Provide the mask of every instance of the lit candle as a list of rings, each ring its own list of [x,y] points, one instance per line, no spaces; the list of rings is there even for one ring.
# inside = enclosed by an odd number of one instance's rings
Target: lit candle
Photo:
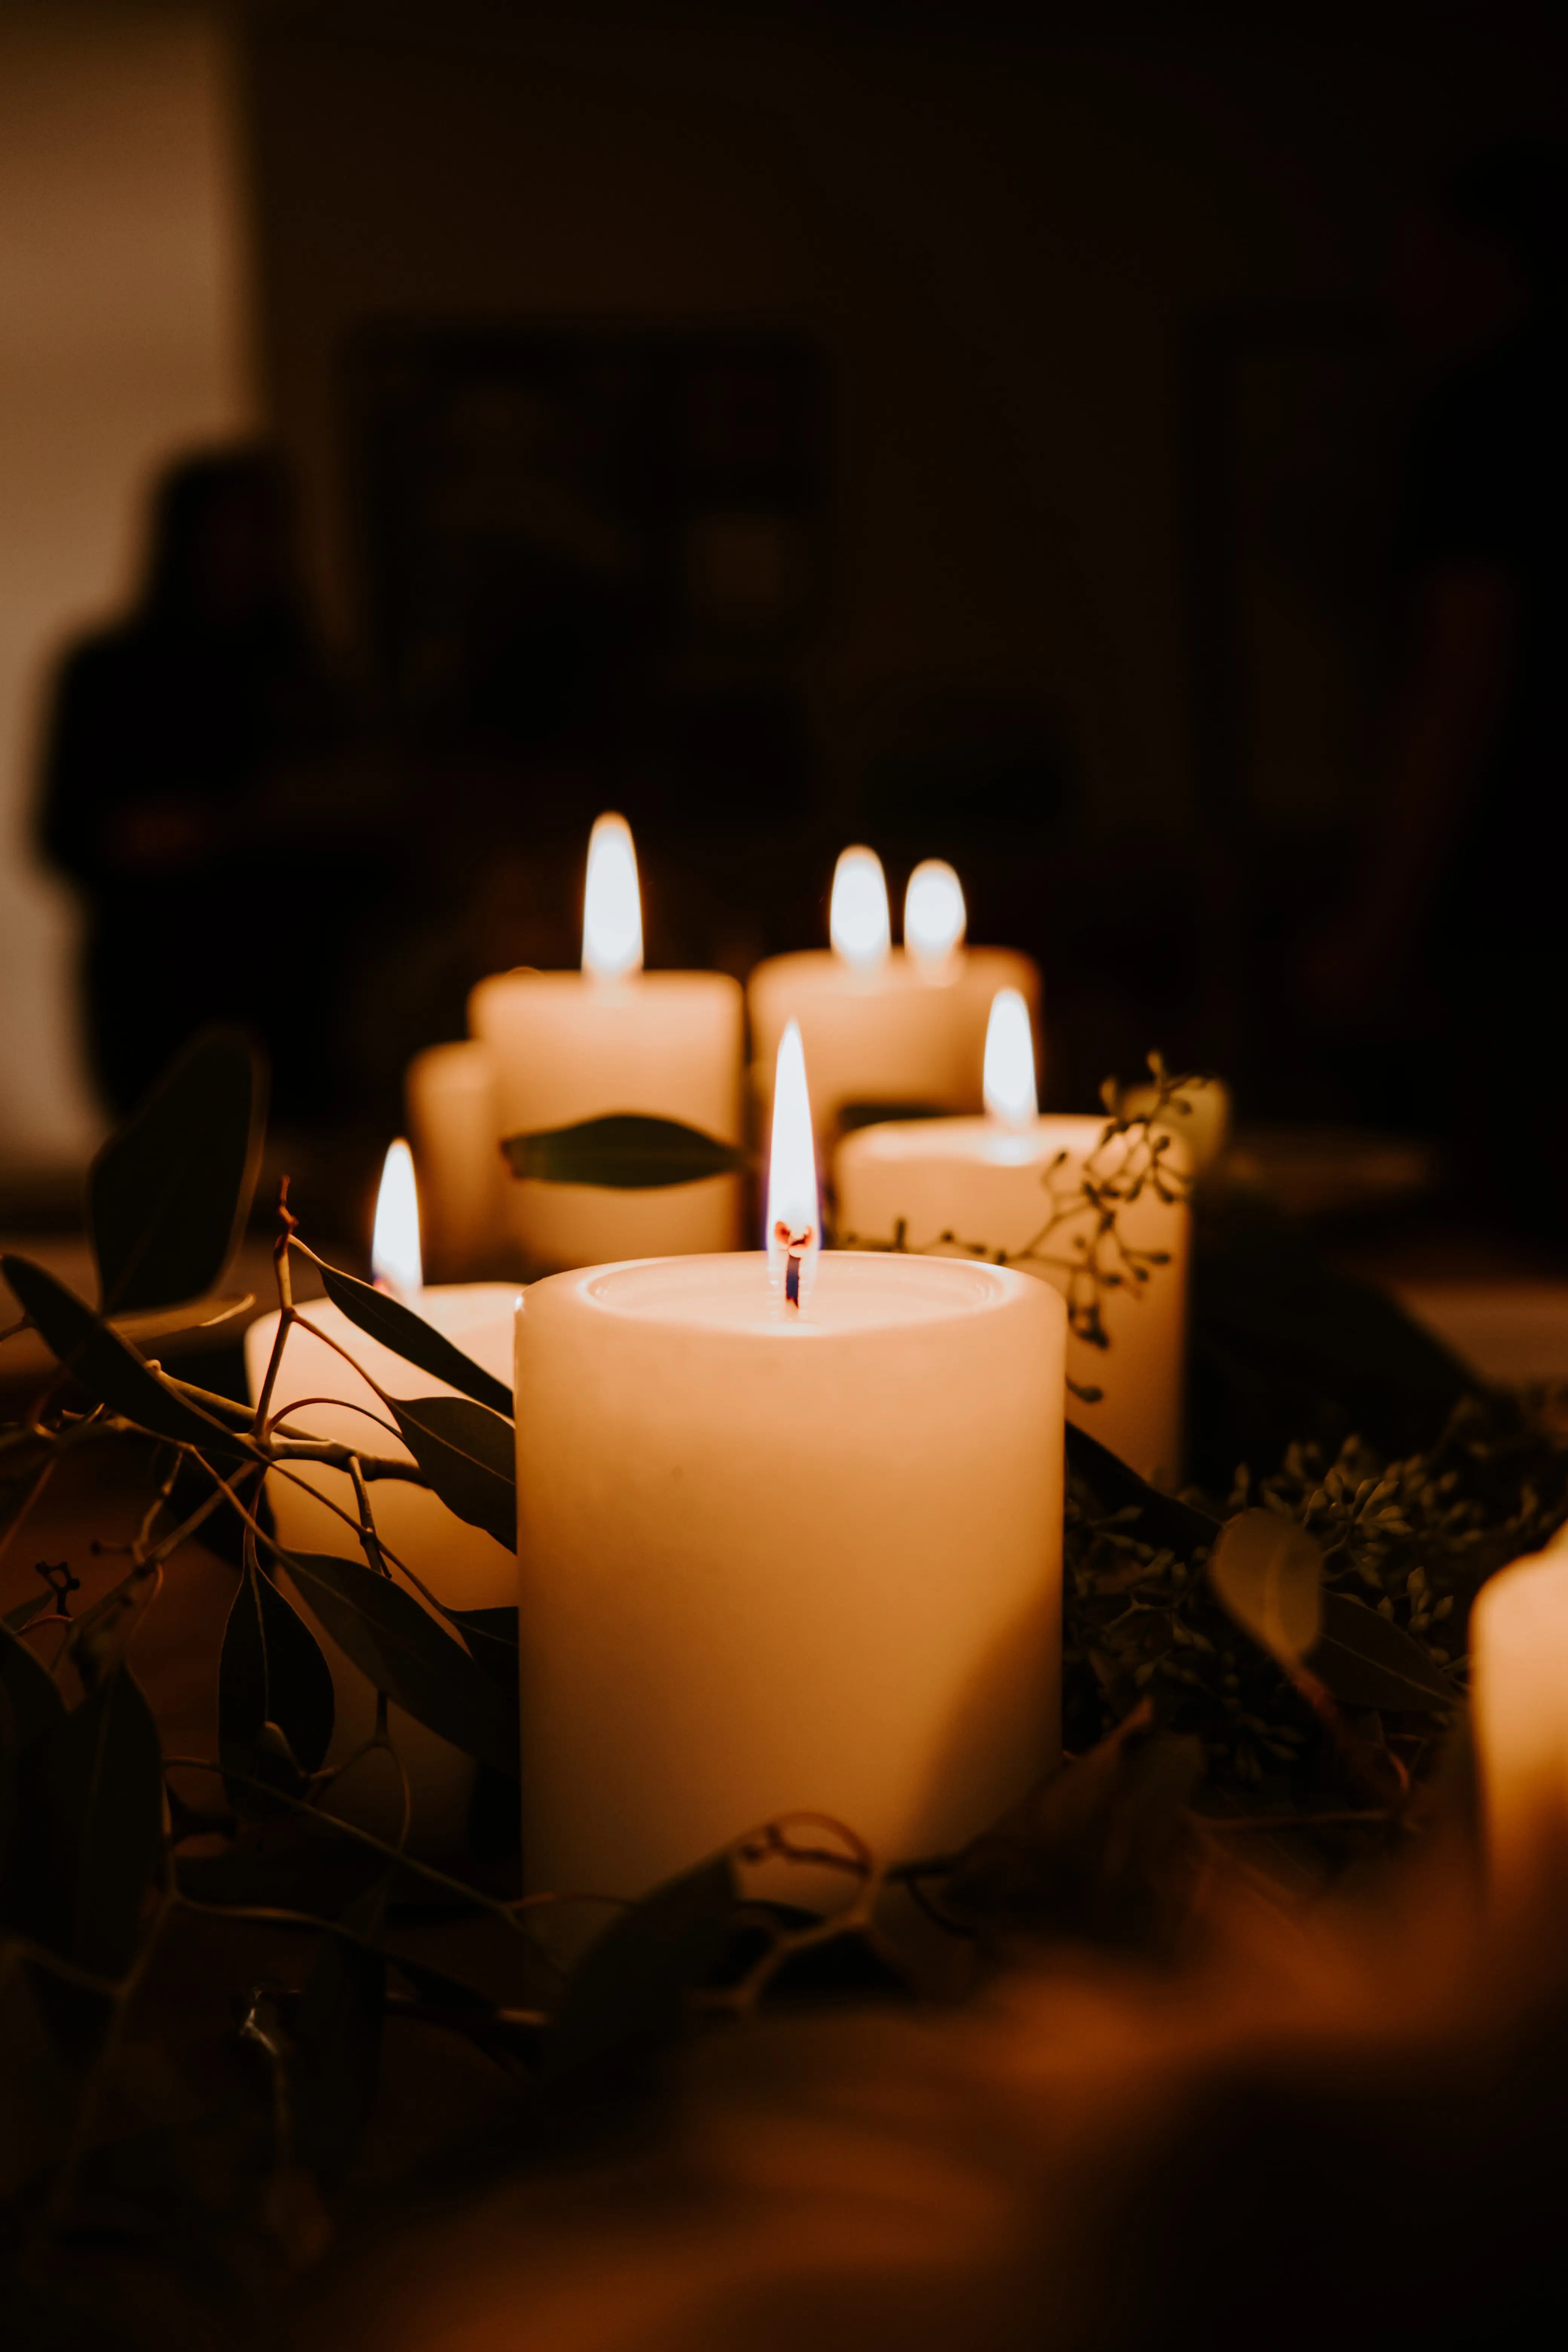
[[[1471,1705],[1489,1876],[1497,1895],[1509,1905],[1561,1904],[1568,1890],[1568,1555],[1553,1546],[1502,1570],[1481,1587],[1470,1615]]]
[[[985,1117],[897,1122],[869,1127],[843,1139],[835,1160],[838,1237],[850,1246],[891,1246],[901,1225],[905,1247],[915,1251],[971,1248],[1005,1255],[1055,1286],[1074,1308],[1067,1360],[1068,1381],[1101,1393],[1092,1403],[1068,1393],[1068,1415],[1146,1477],[1179,1469],[1189,1212],[1146,1183],[1136,1199],[1117,1199],[1114,1244],[1082,1191],[1086,1174],[1100,1188],[1121,1193],[1149,1155],[1138,1136],[1107,1138],[1104,1117],[1038,1116],[1028,1008],[1017,992],[1004,991],[993,1003],[982,1066]],[[1180,1139],[1171,1139],[1160,1164],[1179,1178],[1186,1164]],[[1097,1346],[1088,1335],[1096,1316],[1109,1345]]]
[[[268,1412],[307,1435],[351,1444],[368,1454],[410,1460],[374,1391],[336,1349],[343,1348],[384,1391],[401,1400],[454,1394],[453,1391],[371,1339],[329,1301],[311,1301],[301,1309],[313,1330],[295,1326],[287,1338]],[[510,1387],[517,1284],[423,1285],[414,1166],[405,1142],[389,1149],[377,1206],[372,1259],[374,1278],[495,1378]],[[378,1535],[447,1608],[512,1607],[516,1599],[516,1557],[483,1530],[457,1518],[427,1488],[398,1480],[383,1480],[369,1488]],[[460,1851],[475,1769],[470,1759],[394,1706],[389,1727],[412,1783],[410,1849],[428,1854]],[[299,1462],[268,1475],[267,1488],[277,1541],[286,1550],[364,1559],[355,1532],[329,1505],[354,1512],[353,1486],[340,1471]],[[396,1835],[402,1793],[385,1762],[373,1759],[355,1767],[331,1798],[329,1809],[385,1835]],[[333,1678],[337,1714],[329,1766],[353,1753],[374,1730],[375,1697],[369,1685],[318,1624]],[[244,1335],[247,1370],[253,1402],[265,1378],[279,1320],[275,1313],[256,1319]],[[295,1595],[309,1616],[309,1596]]]
[[[888,894],[880,863],[871,849],[859,845],[844,851],[836,868],[830,908],[830,950],[769,958],[752,971],[746,989],[753,1046],[753,1087],[766,1116],[780,1040],[792,1018],[799,1024],[822,1130],[831,1133],[847,1106],[917,1106],[953,1111],[978,1110],[981,1056],[989,1005],[999,988],[1012,987],[1023,995],[1038,1021],[1040,976],[1031,960],[1009,950],[965,947],[966,911],[959,877],[942,861],[927,860],[913,870],[905,901],[903,949],[891,948]]]
[[[743,998],[736,981],[721,973],[643,971],[640,902],[634,847],[623,818],[600,817],[590,843],[581,972],[515,971],[485,979],[469,996],[469,1026],[492,1054],[500,1136],[549,1130],[610,1113],[637,1112],[680,1121],[731,1144],[740,1140]],[[740,1238],[741,1180],[726,1175],[656,1190],[636,1191],[506,1180],[511,1230],[526,1272],[576,1266],[626,1256],[729,1249]]]
[[[509,1178],[500,1150],[493,1055],[482,1041],[468,1039],[434,1045],[416,1056],[405,1074],[405,1104],[419,1191],[426,1250],[434,1270],[444,1280],[459,1280],[504,1269],[509,1250],[506,1189]]]
[[[1058,1753],[1064,1313],[1056,1294],[1009,1271],[948,1261],[822,1253],[804,1066],[793,1032],[781,1054],[765,1253],[655,1260],[554,1276],[530,1288],[518,1313],[517,1395],[524,1868],[530,1885],[633,1895],[786,1810],[815,1809],[846,1822],[888,1861],[954,1848],[1028,1789]]]

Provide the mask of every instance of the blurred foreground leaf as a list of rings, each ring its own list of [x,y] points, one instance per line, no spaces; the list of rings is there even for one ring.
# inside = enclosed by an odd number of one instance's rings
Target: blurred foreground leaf
[[[515,1780],[520,1769],[515,1683],[509,1690],[489,1673],[408,1592],[354,1560],[333,1556],[288,1555],[284,1564],[313,1613],[374,1685],[438,1736]]]
[[[556,1184],[575,1183],[618,1190],[664,1189],[744,1171],[749,1164],[746,1150],[679,1121],[624,1111],[564,1127],[507,1138],[502,1148],[514,1177]]]
[[[307,1774],[319,1769],[325,1757],[333,1727],[334,1706],[331,1671],[312,1632],[286,1598],[261,1571],[247,1543],[250,1554],[226,1622],[218,1666],[218,1717],[220,1756],[238,1772],[258,1773],[264,1728],[270,1722],[281,1732],[299,1768]]]
[[[135,1950],[143,1902],[163,1836],[163,1796],[160,1740],[151,1711],[129,1668],[121,1664],[52,1733],[42,1756],[42,1793],[52,1838],[52,1941],[70,1959],[106,1977],[122,1976]]]
[[[486,1531],[509,1552],[516,1549],[515,1436],[511,1423],[461,1396],[388,1401],[399,1431],[432,1489],[458,1517]]]
[[[1230,1616],[1289,1674],[1300,1664],[1318,1640],[1322,1608],[1321,1549],[1314,1535],[1266,1507],[1245,1510],[1224,1525],[1213,1545],[1208,1562],[1209,1580]]]
[[[513,1410],[512,1390],[482,1368],[414,1310],[370,1285],[316,1260],[328,1297],[351,1321],[382,1346],[481,1405],[509,1419]]]
[[[88,1215],[105,1315],[163,1307],[198,1297],[216,1287],[238,1245],[260,1165],[266,1079],[252,1045],[237,1030],[208,1029],[196,1037],[95,1158],[88,1178]]]

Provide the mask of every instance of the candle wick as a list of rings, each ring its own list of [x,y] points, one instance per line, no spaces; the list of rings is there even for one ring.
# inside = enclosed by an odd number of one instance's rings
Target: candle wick
[[[797,1230],[793,1228],[782,1218],[774,1225],[774,1238],[786,1255],[784,1295],[786,1304],[798,1311],[801,1306],[800,1288],[802,1257],[814,1237],[814,1228],[809,1223]]]

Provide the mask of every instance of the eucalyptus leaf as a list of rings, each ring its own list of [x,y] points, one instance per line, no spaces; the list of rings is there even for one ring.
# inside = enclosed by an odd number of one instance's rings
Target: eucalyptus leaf
[[[1330,1591],[1322,1595],[1321,1631],[1304,1662],[1337,1701],[1348,1708],[1428,1712],[1456,1705],[1456,1692],[1414,1637],[1397,1623],[1344,1593]]]
[[[222,1424],[185,1399],[78,1297],[44,1268],[25,1258],[9,1255],[0,1257],[0,1271],[54,1355],[95,1401],[152,1433],[218,1456],[236,1457],[254,1454],[248,1439]]]
[[[408,1401],[388,1400],[402,1437],[433,1490],[458,1517],[486,1531],[509,1552],[516,1549],[515,1434],[511,1423],[482,1406],[462,1397],[436,1397]]]
[[[0,1623],[14,1633],[19,1633],[52,1605],[55,1597],[52,1591],[46,1590],[9,1611],[0,1620]]]
[[[658,1888],[614,1920],[594,1942],[566,1984],[546,2048],[545,2073],[553,2081],[619,2063],[674,2032],[681,2021],[688,1995],[710,1971],[722,1948],[737,1895],[731,1857],[725,1853]]]
[[[55,1843],[55,1939],[67,1957],[107,1977],[123,1976],[135,1950],[143,1901],[163,1837],[163,1795],[160,1743],[151,1711],[129,1668],[121,1664],[66,1717],[50,1738],[43,1757],[43,1792]]]
[[[477,1363],[418,1314],[401,1302],[347,1274],[317,1260],[327,1296],[352,1322],[387,1349],[498,1414],[510,1418],[513,1408],[512,1390]]]
[[[479,1664],[497,1677],[507,1689],[516,1690],[519,1669],[519,1612],[516,1606],[453,1611],[449,1612]]]
[[[554,1184],[574,1183],[617,1190],[664,1189],[745,1171],[749,1163],[745,1150],[678,1121],[639,1113],[620,1111],[569,1126],[507,1138],[501,1146],[515,1177]]]
[[[1069,1420],[1064,1430],[1067,1459],[1074,1473],[1087,1483],[1108,1513],[1133,1507],[1138,1511],[1140,1538],[1157,1546],[1165,1545],[1183,1556],[1213,1543],[1222,1523],[1205,1512],[1152,1486],[1099,1440]]]
[[[1317,1539],[1302,1528],[1265,1508],[1252,1508],[1225,1523],[1211,1550],[1208,1565],[1209,1580],[1229,1615],[1289,1673],[1300,1664],[1318,1639],[1322,1614],[1321,1550]]]
[[[184,1306],[115,1315],[108,1318],[118,1334],[137,1345],[169,1335],[193,1330],[214,1328],[235,1319],[256,1304],[254,1294],[247,1293],[218,1297],[204,1297],[185,1302]]]
[[[9,2200],[31,2179],[59,2161],[69,2145],[84,2080],[81,2069],[68,2061],[50,2030],[42,1991],[43,1974],[26,1959],[0,1971],[0,2199]],[[19,2292],[14,2279],[6,2287],[7,2326],[18,2326]],[[13,2342],[29,2340],[25,2320]],[[36,2334],[30,2340],[41,2344],[46,2337]]]
[[[107,1315],[164,1307],[200,1297],[216,1286],[239,1244],[259,1170],[266,1091],[262,1067],[250,1043],[237,1030],[213,1028],[195,1037],[127,1121],[107,1140],[91,1165],[88,1181],[88,1223],[99,1270],[102,1311]]]
[[[242,1575],[226,1627],[218,1667],[218,1726],[221,1756],[238,1771],[257,1773],[264,1727],[270,1722],[279,1728],[300,1769],[308,1774],[321,1768],[331,1738],[334,1706],[331,1672],[315,1637],[290,1602],[251,1560]]]
[[[10,1706],[17,1754],[57,1729],[68,1713],[58,1685],[38,1658],[7,1626],[0,1626],[0,1685]],[[33,1604],[33,1614],[43,1604]]]
[[[330,1935],[323,1939],[291,2014],[299,2154],[325,2186],[336,2185],[346,2173],[369,2117],[378,2084],[385,2005],[386,1959],[369,1943]],[[381,1932],[389,1883],[384,1875],[353,1900],[342,1917],[359,1937],[372,1938]]]
[[[479,1757],[513,1779],[519,1771],[519,1751],[515,1684],[509,1693],[408,1592],[356,1561],[334,1556],[289,1554],[283,1563],[310,1609],[369,1680],[411,1716],[465,1752]]]

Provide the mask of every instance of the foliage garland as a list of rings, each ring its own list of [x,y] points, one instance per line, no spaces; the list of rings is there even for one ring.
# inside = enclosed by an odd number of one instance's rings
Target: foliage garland
[[[889,1881],[949,1930],[969,1969],[1023,1937],[1060,1934],[1165,1949],[1218,1856],[1292,1886],[1407,1841],[1431,1817],[1432,1767],[1463,1714],[1465,1619],[1484,1577],[1547,1539],[1568,1513],[1568,1452],[1547,1399],[1504,1396],[1427,1361],[1421,1375],[1446,1410],[1426,1445],[1395,1454],[1356,1433],[1300,1435],[1271,1471],[1237,1470],[1228,1493],[1159,1494],[1079,1431],[1069,1437],[1065,1692],[1070,1764],[966,1852],[885,1873],[847,1826],[805,1816],[763,1824],[640,1904],[620,1910],[563,1979],[535,1934],[529,1903],[437,1868],[321,1810],[328,1789],[365,1753],[328,1769],[332,1681],[285,1578],[378,1692],[373,1748],[391,1749],[389,1701],[500,1772],[516,1772],[516,1630],[509,1612],[453,1611],[380,1538],[372,1498],[378,1481],[413,1480],[505,1541],[515,1523],[509,1394],[414,1312],[313,1255],[283,1200],[274,1255],[282,1318],[256,1410],[169,1374],[147,1349],[156,1338],[207,1319],[248,1213],[260,1156],[262,1079],[243,1040],[218,1031],[200,1037],[94,1164],[87,1205],[101,1292],[93,1307],[26,1257],[2,1262],[23,1311],[58,1364],[29,1412],[0,1431],[0,1551],[16,1542],[60,1466],[102,1443],[138,1447],[148,1465],[148,1503],[119,1583],[78,1615],[68,1570],[40,1561],[41,1591],[0,1621],[0,2240],[26,2269],[92,2222],[96,2199],[136,2197],[106,2117],[137,2006],[169,1940],[193,1920],[309,1931],[313,1956],[298,1983],[237,1986],[236,2043],[256,2062],[260,2095],[224,2120],[237,2218],[291,2261],[317,2252],[371,2107],[386,2020],[432,2022],[487,2054],[531,2101],[634,2077],[639,2057],[694,2013],[745,2014],[794,1989],[919,1990],[925,1979],[889,1925]],[[223,1509],[244,1529],[235,1594],[216,1664],[218,1756],[165,1756],[130,1654],[174,1555]],[[369,1382],[412,1458],[314,1440],[271,1410],[279,1360],[297,1321],[290,1267],[302,1254],[350,1322],[456,1395],[396,1397]],[[1134,1118],[1114,1109],[1081,1192],[1054,1198],[1033,1255],[1074,1231],[1075,1328],[1103,1346],[1102,1290],[1155,1271],[1116,1240],[1118,1206],[1144,1184],[1178,1196],[1163,1137],[1186,1087],[1155,1065],[1155,1102]],[[713,1173],[712,1140],[667,1123],[617,1118],[509,1146],[519,1172],[578,1182],[607,1154],[621,1184]],[[339,1470],[362,1559],[286,1554],[259,1510],[264,1478],[306,1463]],[[489,1924],[499,1955],[481,1987],[419,1958],[403,1932],[413,1906],[435,1902]],[[747,1901],[747,1872],[771,1859],[838,1871],[847,1903],[826,1919]],[[211,1788],[210,1805],[182,1793],[194,1773]]]

